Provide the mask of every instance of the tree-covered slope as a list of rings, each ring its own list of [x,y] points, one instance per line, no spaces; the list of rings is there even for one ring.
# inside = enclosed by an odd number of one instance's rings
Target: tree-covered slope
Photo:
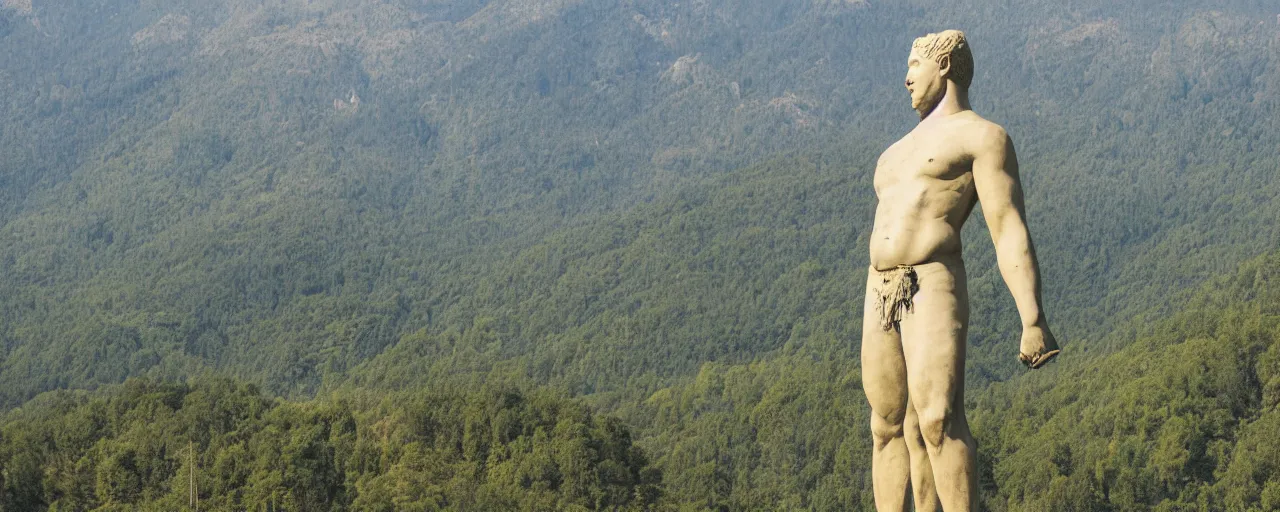
[[[1176,311],[1183,291],[1279,244],[1278,119],[1280,29],[1267,2],[1025,2],[1015,7],[979,0],[955,3],[571,1],[567,0],[299,2],[35,2],[6,1],[0,15],[0,404],[10,408],[47,389],[95,387],[138,376],[177,381],[210,367],[262,385],[269,394],[301,398],[346,385],[409,390],[515,374],[579,394],[612,411],[633,409],[654,392],[688,382],[710,361],[727,368],[796,354],[789,340],[819,322],[828,341],[820,371],[834,376],[856,367],[859,293],[872,203],[869,179],[877,153],[911,127],[912,117],[899,82],[911,37],[943,27],[965,28],[978,56],[974,108],[1008,128],[1018,144],[1031,224],[1044,268],[1049,317],[1071,353],[1121,349],[1134,338],[1106,335],[1140,312]],[[975,386],[1016,376],[1015,319],[979,218],[964,232],[973,303],[971,379]],[[821,485],[820,471],[800,477],[802,490]],[[781,461],[753,479],[787,473]],[[761,370],[757,387],[786,372]]]
[[[1280,506],[1280,457],[1275,444],[1280,429],[1280,254],[1273,252],[1209,282],[1183,297],[1176,314],[1165,316],[1156,310],[1123,324],[1099,343],[1124,348],[1110,354],[1081,353],[1047,368],[971,393],[966,403],[978,446],[984,511],[1266,511]],[[745,364],[706,363],[695,376],[622,408],[620,414],[639,429],[640,442],[663,472],[667,496],[675,503],[733,510],[871,510],[869,409],[862,393],[856,353],[836,333],[844,319],[828,314],[796,326],[782,351]]]
[[[704,12],[677,30],[661,2],[644,7],[656,24],[626,6],[565,3],[285,4],[266,6],[254,3],[42,5],[29,10],[4,9],[7,58],[33,70],[5,74],[11,94],[4,117],[7,130],[38,123],[47,130],[15,137],[22,154],[3,161],[7,192],[23,201],[6,201],[0,271],[6,289],[3,378],[10,403],[43,389],[114,382],[130,374],[176,375],[203,365],[224,368],[264,382],[275,393],[310,393],[326,374],[374,355],[402,334],[433,325],[438,311],[466,318],[459,304],[493,268],[562,226],[587,222],[597,213],[673,192],[681,184],[825,136],[818,126],[790,127],[809,107],[786,95],[787,83],[743,80],[748,101],[727,94],[729,82],[707,84],[709,69],[676,52],[701,42],[700,27],[727,23]],[[95,100],[88,87],[145,72],[157,76],[130,96]],[[60,148],[67,157],[53,160],[32,143],[59,139],[59,125],[94,127],[83,143]],[[327,327],[342,314],[354,321],[347,334],[334,337]],[[84,23],[101,46],[64,35]],[[130,24],[89,23],[110,10]],[[57,61],[57,72],[35,72],[39,60]],[[105,79],[87,69],[88,61],[116,73]],[[720,115],[734,112],[742,121],[723,125]]]
[[[1272,253],[1245,263],[1236,272],[1211,280],[1171,316],[1145,316],[1125,327],[1123,350],[1087,364],[1061,364],[1044,376],[995,385],[975,401],[974,421],[990,472],[987,483],[993,487],[987,504],[993,510],[1272,510],[1280,506],[1280,470],[1275,440],[1280,434],[1280,280],[1280,254]]]
[[[604,417],[559,394],[510,384],[450,385],[440,378],[432,389],[387,393],[351,388],[308,402],[285,402],[264,397],[256,388],[225,379],[202,379],[185,386],[132,381],[91,393],[62,391],[46,394],[0,417],[0,510],[43,510],[47,507],[171,510],[188,503],[193,474],[203,507],[216,510],[272,506],[279,509],[446,510],[490,509],[537,510],[650,506],[659,510],[853,510],[870,508],[868,415],[850,347],[835,334],[847,319],[828,313],[795,325],[779,352],[746,364],[706,363],[693,377],[618,408],[620,417]],[[1186,295],[1177,314],[1125,323],[1104,342],[1126,347],[1111,354],[1080,356],[972,394],[968,403],[979,450],[984,509],[999,511],[1273,510],[1279,504],[1280,474],[1274,440],[1280,428],[1280,254],[1256,258]],[[519,370],[495,370],[493,381],[525,381]]]
[[[53,392],[6,414],[0,425],[0,510],[185,510],[197,500],[203,510],[599,510],[643,510],[660,499],[660,476],[632,444],[629,430],[616,419],[595,415],[582,405],[552,393],[497,386],[471,390],[444,390],[384,396],[350,395],[323,402],[286,403],[263,396],[255,387],[227,379],[205,379],[190,385],[168,385],[136,380],[95,393]]]

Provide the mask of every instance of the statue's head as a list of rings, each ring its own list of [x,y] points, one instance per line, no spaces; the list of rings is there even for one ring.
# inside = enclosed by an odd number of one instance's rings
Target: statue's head
[[[971,82],[973,73],[973,57],[964,33],[957,30],[947,30],[940,33],[931,33],[914,41],[909,59],[906,85],[911,95],[912,107],[921,113],[922,117],[934,109],[946,94],[948,81],[952,82],[959,88],[967,92]]]

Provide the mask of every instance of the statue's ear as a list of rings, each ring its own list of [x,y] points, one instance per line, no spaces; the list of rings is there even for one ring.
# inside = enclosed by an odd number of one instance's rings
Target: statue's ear
[[[938,61],[940,75],[945,78],[949,77],[950,65],[950,55],[941,55]]]

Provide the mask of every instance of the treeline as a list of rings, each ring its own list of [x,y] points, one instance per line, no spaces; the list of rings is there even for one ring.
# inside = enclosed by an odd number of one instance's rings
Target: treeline
[[[1052,366],[967,394],[968,416],[977,440],[983,509],[995,512],[1074,512],[1271,511],[1280,508],[1280,333],[1280,253],[1274,252],[1251,261],[1179,298],[1176,315],[1152,309],[1091,344],[1126,347],[1111,354],[1083,344]],[[643,434],[641,442],[663,473],[670,501],[716,510],[872,510],[869,414],[856,365],[857,352],[834,333],[842,319],[828,314],[796,326],[784,348],[772,356],[745,364],[705,364],[696,376],[622,408],[620,413]],[[1005,348],[1016,351],[1016,337]]]
[[[226,378],[202,378],[191,384],[168,384],[136,379],[95,392],[51,392],[0,418],[0,511],[78,510],[188,510],[197,498],[201,510],[321,511],[326,510],[643,510],[661,500],[661,477],[632,442],[631,431],[617,419],[593,413],[584,405],[548,391],[489,386],[482,389],[383,394],[348,393],[330,400],[286,402],[264,396],[255,386]]]
[[[250,385],[230,379],[204,378],[185,385],[136,380],[93,392],[49,392],[0,418],[0,506],[5,510],[175,510],[189,503],[193,477],[202,506],[210,510],[549,510],[858,510],[871,508],[869,419],[853,349],[839,334],[848,318],[829,312],[796,324],[778,352],[750,363],[705,363],[694,377],[631,402],[606,393],[576,401],[544,388],[482,382],[524,382],[520,365],[498,365],[485,378],[439,377],[414,391],[392,392],[346,385],[320,399],[297,403],[269,398]],[[984,511],[1268,511],[1280,506],[1280,455],[1274,442],[1280,431],[1280,253],[1259,257],[1179,298],[1179,313],[1167,316],[1154,308],[1097,343],[1126,347],[1113,353],[1083,350],[1045,369],[969,394],[968,406],[978,445]],[[616,416],[600,415],[599,408],[616,409]]]
[[[974,398],[971,416],[982,456],[987,511],[1267,511],[1280,509],[1280,353],[1280,253],[1273,253],[1247,262],[1236,272],[1211,280],[1171,316],[1159,312],[1138,318],[1122,329],[1128,345],[1116,353],[1086,364],[1067,361],[1048,373],[996,385]]]

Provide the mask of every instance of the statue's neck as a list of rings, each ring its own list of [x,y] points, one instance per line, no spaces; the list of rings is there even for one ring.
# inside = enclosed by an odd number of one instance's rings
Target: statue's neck
[[[970,110],[968,90],[957,85],[952,81],[948,80],[947,85],[947,90],[943,97],[933,109],[921,117],[921,123],[949,116],[956,113]]]

